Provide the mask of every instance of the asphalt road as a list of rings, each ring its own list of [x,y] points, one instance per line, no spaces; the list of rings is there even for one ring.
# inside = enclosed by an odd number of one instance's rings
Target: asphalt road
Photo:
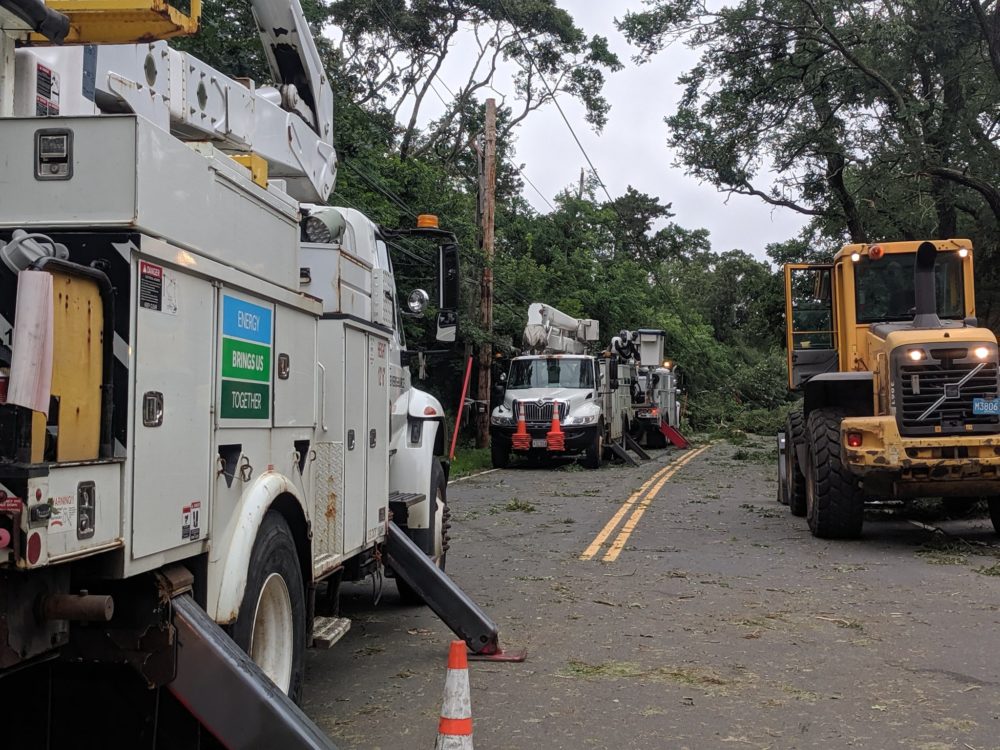
[[[514,467],[456,483],[448,489],[455,529],[447,570],[500,623],[502,643],[529,649],[524,664],[475,663],[470,666],[476,750],[612,748],[895,748],[975,750],[1000,747],[1000,547],[986,518],[947,520],[929,508],[915,521],[896,512],[866,524],[863,540],[831,543],[811,538],[804,521],[777,504],[771,441],[754,441],[744,447],[718,442],[701,452],[662,451],[640,468]],[[394,583],[387,580],[380,605],[373,606],[370,587],[354,587],[344,596],[343,612],[354,620],[351,633],[331,650],[309,653],[305,710],[343,748],[433,748],[451,633],[425,609],[399,606]]]

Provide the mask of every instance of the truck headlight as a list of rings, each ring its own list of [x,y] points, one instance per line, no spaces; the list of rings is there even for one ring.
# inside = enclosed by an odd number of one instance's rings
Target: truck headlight
[[[502,412],[496,411],[491,416],[491,424],[497,426],[515,426],[515,420],[512,413],[508,412]]]
[[[980,360],[986,360],[990,353],[990,349],[985,346],[980,346],[975,348],[973,352],[976,358]]]
[[[565,421],[564,424],[568,426],[577,426],[595,424],[600,416],[596,414],[591,415],[573,416],[568,416]]]

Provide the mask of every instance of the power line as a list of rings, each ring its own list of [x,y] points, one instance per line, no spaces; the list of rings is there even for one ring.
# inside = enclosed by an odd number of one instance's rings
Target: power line
[[[560,114],[564,122],[603,190],[609,202],[614,202],[604,182],[601,178],[596,167],[587,152],[556,97],[555,93],[549,85],[541,70],[535,62],[533,57],[504,3],[503,0],[498,0],[501,9],[511,24],[514,33],[519,43],[524,50],[530,67],[534,67],[541,81]]]
[[[519,172],[524,179],[535,191],[549,207],[554,213],[556,209],[550,201],[529,178],[524,170],[523,166],[519,165],[517,167]]]

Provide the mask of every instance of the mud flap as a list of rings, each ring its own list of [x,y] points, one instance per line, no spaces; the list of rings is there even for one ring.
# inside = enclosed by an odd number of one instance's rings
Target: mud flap
[[[172,599],[172,620],[177,632],[177,673],[168,688],[193,715],[229,750],[261,748],[279,748],[291,750],[338,750],[335,746],[286,694],[282,692],[188,594]]]
[[[499,646],[499,636],[497,624],[449,577],[393,522],[389,522],[386,546],[390,565],[398,576],[416,592],[436,615],[460,638],[464,640],[470,650],[475,654],[506,661],[523,661],[524,657],[522,653],[506,655]]]

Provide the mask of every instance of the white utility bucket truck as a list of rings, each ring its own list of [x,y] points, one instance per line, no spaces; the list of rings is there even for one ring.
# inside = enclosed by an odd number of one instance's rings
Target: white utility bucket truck
[[[506,467],[512,451],[523,454],[567,454],[584,453],[586,465],[597,468],[602,460],[605,426],[599,395],[599,372],[596,358],[586,351],[599,337],[599,323],[595,320],[573,318],[546,304],[531,303],[523,336],[524,355],[513,358],[504,382],[504,400],[491,413],[491,452],[493,467]]]
[[[259,747],[322,746],[302,740],[304,716],[262,684],[262,673],[293,699],[301,693],[305,647],[333,643],[350,624],[335,615],[339,583],[381,574],[387,562],[405,598],[426,600],[477,652],[497,652],[496,628],[443,574],[448,525],[443,410],[437,399],[411,386],[400,316],[422,313],[429,296],[419,291],[402,301],[397,292],[387,243],[400,234],[436,244],[439,256],[438,341],[455,341],[459,278],[456,238],[425,216],[413,230],[385,231],[356,210],[323,206],[334,185],[333,93],[297,0],[252,0],[253,9],[275,85],[233,79],[162,41],[197,28],[198,0],[186,14],[157,0],[139,0],[126,13],[118,3],[53,2],[59,13],[37,0],[0,0],[0,619],[0,677],[52,656],[133,664],[151,685],[167,685],[220,740],[254,734]],[[213,623],[219,623],[256,664],[243,665]],[[247,727],[248,714],[263,717],[257,729]]]

